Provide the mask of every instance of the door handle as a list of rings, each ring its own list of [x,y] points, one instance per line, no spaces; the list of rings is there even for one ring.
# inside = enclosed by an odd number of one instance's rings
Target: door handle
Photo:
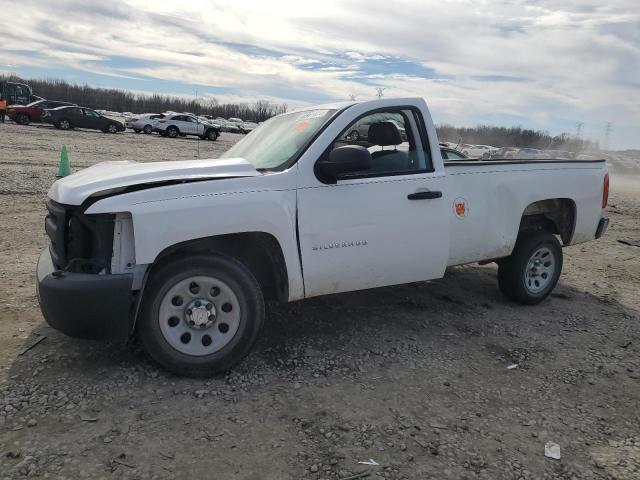
[[[420,191],[410,194],[406,197],[410,200],[434,199],[442,198],[442,191],[430,191]]]

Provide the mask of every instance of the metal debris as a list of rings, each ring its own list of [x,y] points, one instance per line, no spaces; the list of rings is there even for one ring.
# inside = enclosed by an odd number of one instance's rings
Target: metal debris
[[[46,336],[42,335],[41,335],[31,344],[25,347],[20,351],[19,350],[18,356],[21,356],[33,348],[45,339],[47,338]]]

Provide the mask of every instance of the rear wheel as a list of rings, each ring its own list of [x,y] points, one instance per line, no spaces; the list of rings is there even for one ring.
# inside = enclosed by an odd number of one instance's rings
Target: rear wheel
[[[64,118],[60,120],[57,125],[58,127],[59,128],[63,130],[67,130],[72,128],[71,122],[68,119]]]
[[[175,138],[179,135],[179,131],[177,127],[173,126],[169,126],[166,131],[168,137],[169,136],[171,138]]]
[[[500,290],[508,297],[520,303],[531,305],[539,303],[547,297],[555,287],[561,273],[563,262],[563,257],[561,245],[555,236],[547,232],[521,233],[511,256],[498,262],[498,278]]]
[[[17,115],[16,119],[16,123],[23,125],[28,125],[30,122],[30,118],[28,114],[24,113],[21,113]]]
[[[187,257],[176,257],[175,261],[165,264],[153,272],[146,290],[137,329],[143,344],[150,356],[168,370],[179,375],[194,376],[209,376],[228,369],[241,360],[250,350],[257,339],[264,320],[264,303],[262,293],[256,279],[246,267],[231,257],[204,255],[196,255]]]
[[[151,125],[145,125],[143,129],[143,132],[146,134],[151,134],[153,130]]]
[[[118,127],[115,123],[111,123],[109,124],[108,124],[105,130],[106,133],[109,133],[114,134],[118,132]]]
[[[206,133],[206,138],[211,141],[213,141],[217,140],[218,136],[218,132],[217,131],[213,129],[209,129]]]

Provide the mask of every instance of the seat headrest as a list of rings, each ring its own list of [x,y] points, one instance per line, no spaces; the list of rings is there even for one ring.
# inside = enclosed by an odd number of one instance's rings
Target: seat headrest
[[[395,123],[388,121],[384,121],[382,122],[378,122],[370,125],[368,132],[368,141],[373,144],[381,146],[385,146],[398,145],[402,144],[401,134]]]

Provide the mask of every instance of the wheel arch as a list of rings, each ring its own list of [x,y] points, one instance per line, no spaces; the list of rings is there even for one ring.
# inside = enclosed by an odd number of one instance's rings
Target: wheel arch
[[[189,240],[168,247],[159,253],[148,272],[147,279],[156,267],[167,262],[173,261],[182,256],[196,254],[219,254],[231,256],[245,265],[257,279],[266,297],[286,302],[289,294],[289,279],[283,251],[279,242],[271,233],[255,231],[212,236]]]
[[[519,234],[525,231],[538,230],[548,231],[549,233],[558,234],[562,240],[563,245],[567,245],[571,242],[575,229],[577,214],[575,201],[569,198],[551,198],[549,199],[539,200],[528,205],[523,211],[519,227]]]

